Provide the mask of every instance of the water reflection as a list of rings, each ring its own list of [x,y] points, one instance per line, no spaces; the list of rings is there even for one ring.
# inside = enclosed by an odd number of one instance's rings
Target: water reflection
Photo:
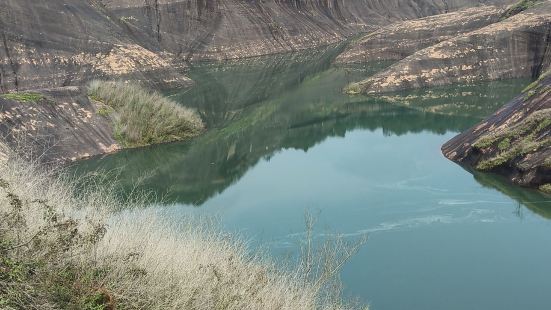
[[[351,130],[360,129],[373,131],[381,129],[386,136],[421,132],[425,131],[440,134],[464,130],[495,110],[521,90],[526,81],[505,81],[467,86],[456,86],[388,95],[377,98],[349,97],[342,94],[340,89],[350,82],[372,74],[389,65],[389,63],[374,63],[369,66],[344,68],[330,65],[342,47],[338,46],[307,53],[291,54],[226,63],[211,63],[194,67],[189,74],[196,84],[193,88],[169,93],[172,98],[197,109],[210,129],[206,134],[190,142],[163,145],[134,150],[130,150],[80,163],[74,167],[79,172],[119,169],[121,185],[131,188],[139,179],[143,187],[165,196],[168,201],[195,205],[199,206],[237,181],[263,158],[269,158],[280,150],[292,148],[306,151],[329,137],[342,137]]]
[[[507,81],[449,87],[386,95],[378,98],[348,97],[341,94],[341,88],[349,82],[371,74],[389,64],[373,64],[366,68],[338,68],[331,65],[336,50],[330,48],[313,53],[275,56],[224,64],[214,63],[197,66],[189,73],[197,83],[194,88],[171,93],[174,99],[196,107],[208,124],[209,132],[192,141],[127,151],[79,163],[73,168],[83,172],[99,169],[118,169],[123,186],[130,188],[143,177],[142,187],[162,195],[168,192],[167,200],[176,203],[160,208],[168,221],[176,221],[191,214],[219,214],[224,229],[242,234],[251,240],[251,246],[267,247],[274,257],[282,258],[296,250],[304,232],[303,215],[305,207],[320,213],[317,235],[338,232],[351,239],[369,232],[371,240],[347,265],[342,274],[346,294],[370,303],[376,309],[548,309],[549,259],[551,204],[543,194],[509,185],[500,177],[475,172],[471,175],[441,155],[440,146],[455,134],[477,123],[519,92],[528,81]]]
[[[547,219],[551,219],[551,196],[547,195],[535,190],[523,188],[516,186],[512,186],[504,177],[497,175],[475,171],[471,171],[475,180],[483,186],[485,187],[494,189],[508,196],[517,202],[517,208],[511,212],[521,219],[524,218],[523,206],[529,209],[533,212]]]

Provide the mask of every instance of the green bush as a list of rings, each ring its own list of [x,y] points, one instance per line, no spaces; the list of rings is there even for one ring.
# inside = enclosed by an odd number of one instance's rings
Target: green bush
[[[98,114],[111,117],[114,124],[115,137],[124,147],[134,147],[183,140],[200,134],[204,128],[203,122],[196,112],[172,101],[156,92],[148,91],[136,83],[93,81],[88,88],[89,97],[102,103],[113,109],[99,108]]]

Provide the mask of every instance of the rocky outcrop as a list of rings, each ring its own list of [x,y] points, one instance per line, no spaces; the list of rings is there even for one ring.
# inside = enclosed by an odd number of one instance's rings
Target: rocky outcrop
[[[183,74],[184,64],[173,61],[172,55],[155,48],[154,41],[133,31],[127,25],[104,8],[97,0],[57,0],[45,1],[23,0],[2,0],[0,4],[0,93],[7,91],[79,85],[92,77],[117,78],[129,78],[137,80],[146,80],[151,84],[181,86],[190,84],[190,80]]]
[[[503,12],[503,8],[492,6],[483,6],[464,9],[454,12],[417,19],[398,22],[382,27],[378,30],[367,35],[350,44],[346,51],[341,54],[336,60],[337,63],[365,63],[378,60],[399,60],[403,59],[419,50],[456,37],[460,35],[489,25],[498,22]]]
[[[475,5],[490,3],[509,3],[509,0],[478,1],[474,0],[454,0],[450,1],[434,0],[389,0],[385,1],[365,0],[290,0],[277,1],[205,0],[201,1],[179,0],[147,0],[138,2],[133,0],[103,0],[107,7],[134,27],[156,39],[161,47],[189,60],[239,58],[309,48],[342,40],[346,37],[364,31],[371,31],[375,27],[399,20],[417,18]]]
[[[330,0],[269,0],[265,1],[219,0],[52,0],[45,1],[24,0],[2,0],[0,4],[0,92],[41,88],[81,85],[91,78],[126,78],[146,81],[156,87],[177,87],[189,85],[190,81],[185,75],[185,60],[239,58],[307,48],[342,40],[348,36],[397,20],[416,18],[487,3],[507,3],[511,0]]]
[[[502,21],[445,41],[421,50],[397,63],[388,69],[368,79],[352,85],[348,88],[349,92],[377,93],[457,83],[468,83],[483,80],[491,80],[524,77],[536,77],[551,64],[551,1],[547,0],[530,9]]]
[[[490,117],[479,124],[457,136],[443,146],[442,151],[446,157],[463,165],[470,169],[495,172],[504,175],[516,184],[544,189],[548,188],[551,181],[551,75],[542,78],[527,88],[524,93]]]
[[[10,148],[29,159],[51,164],[56,164],[100,154],[109,153],[119,149],[117,142],[113,139],[112,127],[109,118],[98,115],[96,106],[90,102],[84,91],[77,87],[65,87],[63,88],[19,93],[15,95],[0,95],[0,135]]]

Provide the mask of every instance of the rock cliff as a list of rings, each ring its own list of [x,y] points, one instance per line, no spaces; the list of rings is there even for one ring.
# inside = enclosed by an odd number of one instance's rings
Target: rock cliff
[[[519,96],[486,120],[457,136],[445,144],[442,149],[445,156],[471,169],[494,172],[504,175],[513,182],[520,185],[539,188],[548,191],[551,183],[551,75],[545,75],[530,86]]]
[[[398,22],[383,27],[351,43],[347,49],[336,59],[336,63],[365,63],[377,60],[401,60],[422,49],[489,25],[498,22],[503,11],[500,7],[490,6],[483,6],[464,9],[454,12],[417,19]]]
[[[30,153],[35,154],[48,150],[47,161],[75,159],[111,151],[118,147],[112,137],[111,129],[79,87],[94,78],[140,80],[156,88],[183,87],[193,83],[186,75],[189,62],[193,60],[239,58],[304,49],[339,41],[361,32],[374,30],[389,23],[453,11],[473,6],[510,3],[511,0],[332,0],[139,0],[1,0],[0,5],[0,94],[18,91],[14,96],[0,98],[0,132],[12,145],[26,137],[32,140]],[[16,99],[26,99],[27,94],[35,101],[25,103]],[[487,16],[492,19],[495,14],[490,12]],[[29,92],[34,89],[52,89]]]
[[[536,78],[550,66],[551,57],[551,1],[542,1],[532,8],[511,17],[420,50],[384,71],[368,79],[354,84],[349,87],[349,92],[377,93],[457,83],[468,83],[483,80],[491,80],[524,77]]]
[[[391,0],[387,1],[369,0],[269,0],[265,1],[219,0],[54,0],[45,1],[25,0],[2,0],[0,4],[0,92],[64,86],[78,86],[92,77],[117,78],[128,78],[147,81],[157,87],[178,87],[191,83],[185,75],[185,62],[189,60],[239,58],[307,48],[338,41],[357,33],[398,20],[422,17],[465,7],[489,3],[506,3],[510,0]]]
[[[139,2],[132,0],[103,0],[107,7],[134,27],[156,39],[161,47],[188,59],[218,59],[237,58],[275,53],[314,47],[324,44],[333,43],[346,37],[364,31],[371,31],[375,27],[399,20],[417,18],[441,13],[469,6],[491,3],[510,3],[508,0],[479,1],[473,0],[389,0],[385,1],[367,0],[274,0],[263,1],[209,0],[196,1],[182,0],[148,0]]]
[[[95,155],[112,152],[120,148],[114,138],[109,118],[98,115],[96,107],[88,98],[83,90],[77,87],[65,87],[63,88],[15,93],[0,96],[0,132],[1,138],[20,154],[29,159],[51,164],[58,164]]]
[[[132,31],[125,23],[108,11],[98,1],[70,0],[64,1],[4,0],[0,2],[0,93],[9,91],[67,86],[79,86],[92,77],[116,77],[146,80],[151,84],[189,85],[190,80],[182,74],[184,65],[174,61],[170,54],[156,49],[153,41]]]

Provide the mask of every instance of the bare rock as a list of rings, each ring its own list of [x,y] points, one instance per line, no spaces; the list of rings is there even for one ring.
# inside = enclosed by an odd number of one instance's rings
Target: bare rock
[[[50,164],[59,164],[100,154],[113,152],[119,149],[119,145],[113,138],[111,122],[108,118],[98,115],[96,105],[90,101],[81,88],[77,87],[66,87],[62,88],[17,93],[17,97],[9,96],[0,96],[0,134],[5,144],[28,159]]]
[[[354,42],[336,59],[336,63],[365,63],[378,60],[399,60],[403,59],[419,50],[486,26],[498,22],[503,11],[500,7],[493,6],[480,6],[418,19],[397,22],[387,26],[383,26],[378,30],[369,34]]]
[[[492,80],[525,77],[536,77],[547,69],[551,63],[551,1],[545,1],[536,7],[504,20],[429,47],[421,50],[395,64],[386,70],[370,78],[355,84],[353,88],[354,92],[373,93],[378,93],[459,83],[467,83],[484,80]]]

